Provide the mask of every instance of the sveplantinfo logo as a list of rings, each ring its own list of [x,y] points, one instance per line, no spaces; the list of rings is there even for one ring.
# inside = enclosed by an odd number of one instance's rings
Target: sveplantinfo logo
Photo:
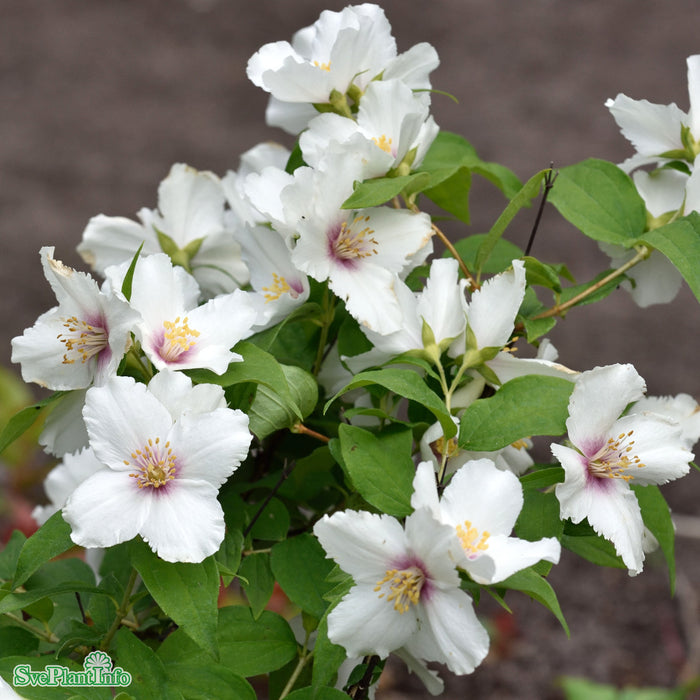
[[[58,665],[47,665],[44,670],[34,671],[29,664],[21,664],[14,667],[12,683],[16,687],[38,686],[45,687],[75,687],[80,686],[103,687],[125,687],[130,685],[132,681],[132,675],[120,667],[114,667],[111,659],[104,651],[93,651],[87,655],[83,663],[83,671],[73,671],[64,666]]]

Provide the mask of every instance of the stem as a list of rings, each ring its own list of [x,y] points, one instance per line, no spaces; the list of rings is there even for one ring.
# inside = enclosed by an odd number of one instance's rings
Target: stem
[[[255,523],[259,518],[271,500],[291,473],[295,465],[293,461],[291,467],[287,468],[287,464],[285,460],[281,475],[278,481],[263,502],[258,510],[253,517],[248,525],[243,532],[243,538],[246,538],[252,529]]]
[[[434,232],[440,239],[451,254],[458,262],[461,270],[470,283],[472,291],[479,289],[481,285],[477,281],[471,274],[463,260],[454,246],[444,233],[433,223],[431,225]]]
[[[41,638],[50,643],[57,643],[60,639],[49,631],[43,631],[35,627],[20,617],[8,612],[4,615],[14,622],[13,623],[29,631],[33,634]]]
[[[131,574],[124,591],[124,595],[116,614],[115,620],[102,641],[99,648],[103,651],[107,651],[114,636],[122,623],[122,619],[126,616],[129,608],[129,601],[138,576],[137,570],[132,568]]]
[[[366,657],[367,668],[361,679],[348,690],[348,695],[355,700],[363,700],[367,697],[375,667],[379,661],[379,657],[375,655],[370,657]]]
[[[551,190],[558,175],[558,172],[553,175],[552,174],[553,163],[550,163],[550,170],[546,175],[544,181],[544,188],[538,211],[528,243],[525,252],[525,256],[529,255],[533,245],[547,199],[550,190]]]
[[[312,372],[314,376],[318,376],[325,354],[325,348],[328,338],[330,326],[333,321],[335,313],[335,297],[330,296],[327,284],[324,292],[323,305],[324,315],[322,320],[321,333],[315,361]]]
[[[300,434],[304,434],[315,438],[325,443],[329,443],[331,439],[309,428],[302,423],[297,423],[290,428],[291,432]]]
[[[566,302],[562,304],[558,304],[547,310],[533,317],[533,320],[559,315],[607,284],[611,281],[621,276],[632,267],[647,258],[651,251],[645,246],[639,246],[637,254],[631,259],[620,267],[613,271],[608,275]]]
[[[279,697],[279,700],[283,700],[290,692],[304,667],[308,661],[312,657],[312,653],[307,653],[308,633],[302,650],[302,654],[294,670]]]

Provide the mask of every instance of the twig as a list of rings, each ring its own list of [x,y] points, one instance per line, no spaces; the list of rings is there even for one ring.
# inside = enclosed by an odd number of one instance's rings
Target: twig
[[[369,689],[374,671],[379,661],[379,657],[375,655],[370,657],[365,657],[365,661],[367,665],[365,672],[360,680],[348,689],[347,694],[354,700],[365,700],[368,696]]]
[[[550,169],[544,180],[544,187],[537,214],[525,252],[525,257],[530,254],[543,212],[548,196],[549,192],[552,188],[556,179],[558,176],[558,172],[554,173],[553,169],[553,162],[550,162]]]
[[[463,260],[454,246],[444,233],[433,223],[431,225],[434,232],[440,239],[451,254],[458,262],[461,270],[470,283],[472,291],[479,289],[480,285],[470,272]]]
[[[263,502],[258,510],[253,517],[248,525],[243,532],[243,538],[246,538],[252,529],[252,528],[276,493],[291,473],[295,465],[294,461],[288,469],[286,459],[285,461],[280,478]]]
[[[330,438],[309,428],[302,423],[295,423],[290,429],[291,433],[304,434],[313,437],[325,443],[330,443]]]

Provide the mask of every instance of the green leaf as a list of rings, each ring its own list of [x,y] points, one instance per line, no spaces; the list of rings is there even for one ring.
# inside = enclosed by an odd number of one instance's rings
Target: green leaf
[[[554,591],[550,584],[541,576],[532,569],[528,568],[514,574],[503,581],[497,584],[497,587],[521,591],[541,603],[553,613],[564,629],[568,637],[569,635],[569,629],[560,607],[558,600]]]
[[[444,210],[452,214],[465,223],[470,223],[469,193],[471,185],[471,171],[466,167],[457,167],[450,171],[444,171],[440,173],[440,184],[425,190],[425,195]]]
[[[643,521],[645,525],[657,539],[666,560],[669,572],[669,582],[672,595],[675,590],[675,532],[669,508],[659,488],[653,485],[641,486],[632,483],[631,488],[635,493],[640,506]]]
[[[258,619],[268,602],[273,592],[275,580],[270,565],[270,553],[253,553],[244,558],[239,569],[238,575],[242,578],[241,584],[247,596],[254,619]]]
[[[558,272],[551,266],[546,264],[531,256],[524,257],[527,284],[532,285],[539,285],[551,289],[556,292],[561,292],[561,286]]]
[[[597,535],[590,525],[585,521],[579,524],[574,524],[570,522],[565,522],[564,533],[561,540],[562,546],[594,564],[608,567],[626,569],[625,565],[617,554],[613,544],[601,536]]]
[[[132,291],[133,277],[136,265],[141,253],[144,243],[142,242],[132,259],[123,281],[121,290],[128,302],[130,300]]]
[[[605,279],[612,272],[611,268],[600,273],[589,282],[586,283],[563,288],[559,301],[561,304],[566,303],[583,292]],[[573,306],[579,306],[597,302],[605,298],[615,290],[625,278],[623,277],[618,277],[609,281],[574,304]]]
[[[546,488],[550,486],[564,481],[564,471],[562,467],[549,467],[531,472],[520,477],[521,484],[524,490],[533,489],[539,489]]]
[[[430,178],[428,174],[423,172],[416,172],[405,176],[377,178],[355,183],[353,194],[342,204],[341,209],[362,209],[374,207],[384,204],[408,188],[413,192],[420,191],[424,185],[428,183]]]
[[[177,688],[187,700],[213,700],[217,699],[234,700],[256,700],[256,695],[252,686],[243,678],[224,666],[213,662],[206,662],[193,663],[184,661],[180,663],[165,664],[165,668],[171,687]]]
[[[61,512],[57,511],[29,538],[25,541],[20,551],[13,583],[13,590],[25,583],[26,580],[46,562],[71,548],[74,544],[70,537],[71,527],[63,520]]]
[[[17,412],[9,421],[5,426],[0,434],[0,454],[24,433],[30,429],[40,414],[41,410],[62,396],[66,395],[66,392],[55,392],[50,396],[40,401]]]
[[[405,398],[416,402],[422,405],[434,414],[441,424],[443,433],[448,440],[456,434],[457,430],[449,412],[440,397],[431,390],[420,377],[414,371],[387,368],[377,371],[367,371],[356,374],[352,381],[327,402],[324,408],[324,413],[337,397],[350,390],[364,386],[375,384],[382,386]]]
[[[700,301],[700,214],[693,212],[689,215],[672,223],[645,233],[640,237],[639,242],[647,244],[660,251],[680,271],[696,298]]]
[[[523,252],[519,247],[507,240],[500,238],[496,242],[487,261],[482,265],[481,272],[487,274],[496,274],[509,268],[513,260],[523,257]],[[469,270],[476,270],[478,252],[488,234],[476,234],[457,241],[454,245]],[[449,252],[445,251],[445,257],[449,257]]]
[[[314,660],[312,672],[312,682],[315,687],[329,685],[333,682],[336,677],[338,669],[346,659],[347,655],[343,647],[332,643],[328,638],[327,619],[328,612],[326,612],[318,626],[316,642],[314,648]]]
[[[398,517],[406,516],[412,512],[410,501],[413,490],[412,486],[415,470],[411,456],[412,435],[410,431],[386,432],[375,435],[363,429],[342,423],[339,428],[339,438],[344,469],[357,491],[366,501],[385,513]]]
[[[270,562],[274,576],[289,599],[304,611],[319,619],[323,617],[328,604],[323,597],[330,587],[326,580],[334,564],[326,558],[325,552],[317,540],[311,534],[305,533],[283,541],[273,546],[270,557]]]
[[[250,421],[250,431],[261,439],[280,429],[289,428],[309,415],[315,407],[318,399],[318,386],[313,376],[307,371],[295,366],[287,365],[280,365],[284,379],[284,383],[287,388],[287,400],[274,389],[270,389],[266,386],[259,387],[248,413]]]
[[[6,595],[0,599],[0,614],[14,611],[24,609],[46,598],[54,598],[59,595],[67,593],[74,594],[75,592],[95,594],[105,594],[105,591],[96,587],[85,584],[85,582],[77,580],[67,580],[57,585],[38,587],[30,591],[17,593],[11,593]]]
[[[329,687],[324,687],[311,686],[299,689],[294,691],[286,697],[290,700],[347,700],[348,695],[335,688]]]
[[[33,633],[26,629],[8,625],[0,628],[0,648],[3,654],[11,653],[18,655],[30,655],[37,651],[39,644],[39,639]]]
[[[646,227],[646,207],[631,178],[615,165],[604,160],[590,159],[561,169],[549,195],[549,200],[558,210],[562,216],[592,239],[630,247],[635,243]]]
[[[290,517],[289,512],[282,501],[276,498],[271,498],[260,515],[255,522],[250,531],[250,535],[253,539],[269,541],[280,541],[285,539],[290,525]],[[246,505],[246,510],[251,520],[263,505],[263,498],[260,502],[250,503]]]
[[[527,375],[513,379],[501,386],[491,398],[479,399],[469,406],[462,415],[458,443],[461,448],[471,451],[496,451],[522,438],[540,435],[557,436],[565,433],[569,398],[574,386],[570,381],[554,377]]]
[[[213,657],[217,655],[216,635],[217,623],[217,606],[219,587],[219,577],[217,565],[213,555],[200,563],[172,563],[164,561],[155,555],[143,541],[137,539],[131,542],[131,556],[133,565],[140,575],[147,589],[161,609],[199,645]]]
[[[216,637],[220,654],[219,663],[239,676],[246,677],[267,673],[282,667],[297,656],[298,646],[293,633],[287,622],[279,615],[270,611],[263,611],[259,618],[255,621],[249,608],[241,606],[230,606],[219,609],[219,620]],[[178,630],[169,636],[161,646],[157,654],[166,665],[186,661],[192,663],[210,662],[209,658],[184,635]]]
[[[14,530],[12,534],[2,550],[0,550],[0,580],[10,580],[15,574],[17,566],[17,562],[22,548],[27,539],[25,535],[20,530]]]
[[[476,274],[481,274],[482,268],[490,256],[497,242],[520,209],[529,206],[532,199],[538,195],[544,177],[551,169],[545,169],[532,176],[511,200],[493,225],[479,248],[476,261]]]
[[[223,580],[224,586],[228,586],[236,575],[241,562],[241,557],[244,543],[244,539],[240,529],[232,528],[228,527],[225,534],[224,539],[220,548],[214,556]]]
[[[170,686],[164,665],[151,648],[138,639],[132,632],[123,627],[117,632],[115,639],[118,665],[131,674],[133,682],[128,686],[129,692],[135,692],[140,700],[185,700],[181,692]]]

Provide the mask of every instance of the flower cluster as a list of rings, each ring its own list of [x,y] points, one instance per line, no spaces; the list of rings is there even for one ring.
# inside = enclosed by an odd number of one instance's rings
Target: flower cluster
[[[129,218],[99,215],[89,221],[77,250],[103,282],[56,261],[52,246],[39,251],[45,275],[58,302],[11,344],[24,379],[54,391],[39,442],[60,461],[44,482],[50,504],[36,508],[38,557],[73,546],[107,550],[99,568],[103,588],[86,590],[116,600],[113,620],[95,603],[92,626],[77,621],[61,644],[76,655],[98,641],[103,650],[137,649],[130,635],[149,635],[168,674],[189,667],[244,688],[241,675],[284,674],[285,691],[336,684],[360,698],[388,654],[395,653],[437,694],[443,684],[427,663],[440,662],[455,674],[471,673],[487,656],[490,638],[474,607],[483,588],[499,600],[511,589],[531,595],[566,624],[546,577],[564,545],[598,564],[620,566],[636,576],[655,543],[672,560],[673,521],[656,486],[687,474],[700,431],[700,409],[692,397],[645,397],[645,382],[629,363],[578,371],[562,365],[546,334],[573,306],[602,299],[623,281],[642,305],[671,299],[683,275],[700,299],[700,280],[686,262],[700,256],[693,167],[700,133],[690,115],[619,97],[607,105],[640,152],[623,169],[654,165],[658,170],[630,177],[610,162],[592,161],[562,169],[555,184],[551,171],[539,173],[523,186],[507,168],[481,160],[463,137],[439,131],[431,112],[431,73],[439,63],[434,48],[420,43],[400,55],[382,8],[365,4],[326,13],[291,39],[265,45],[248,62],[249,79],[270,94],[267,121],[296,137],[292,148],[264,142],[243,153],[238,169],[220,176],[176,163],[157,189],[157,205]],[[541,262],[502,238],[513,215],[543,188],[562,215],[611,251],[616,268],[576,287],[565,265]],[[487,176],[511,201],[490,232],[450,242],[423,207],[421,197],[466,223],[471,175]],[[303,621],[295,625],[265,609],[277,583]],[[46,560],[28,564],[20,556],[8,590],[19,588]],[[264,642],[276,645],[274,655],[251,652],[241,641]],[[216,607],[235,578],[237,606]],[[370,656],[344,682],[341,663]],[[232,642],[238,651],[232,668],[217,650]],[[437,238],[448,248],[442,258],[434,255]],[[691,84],[700,64],[689,58]],[[694,235],[670,236],[673,225]],[[613,206],[590,206],[619,195]]]

